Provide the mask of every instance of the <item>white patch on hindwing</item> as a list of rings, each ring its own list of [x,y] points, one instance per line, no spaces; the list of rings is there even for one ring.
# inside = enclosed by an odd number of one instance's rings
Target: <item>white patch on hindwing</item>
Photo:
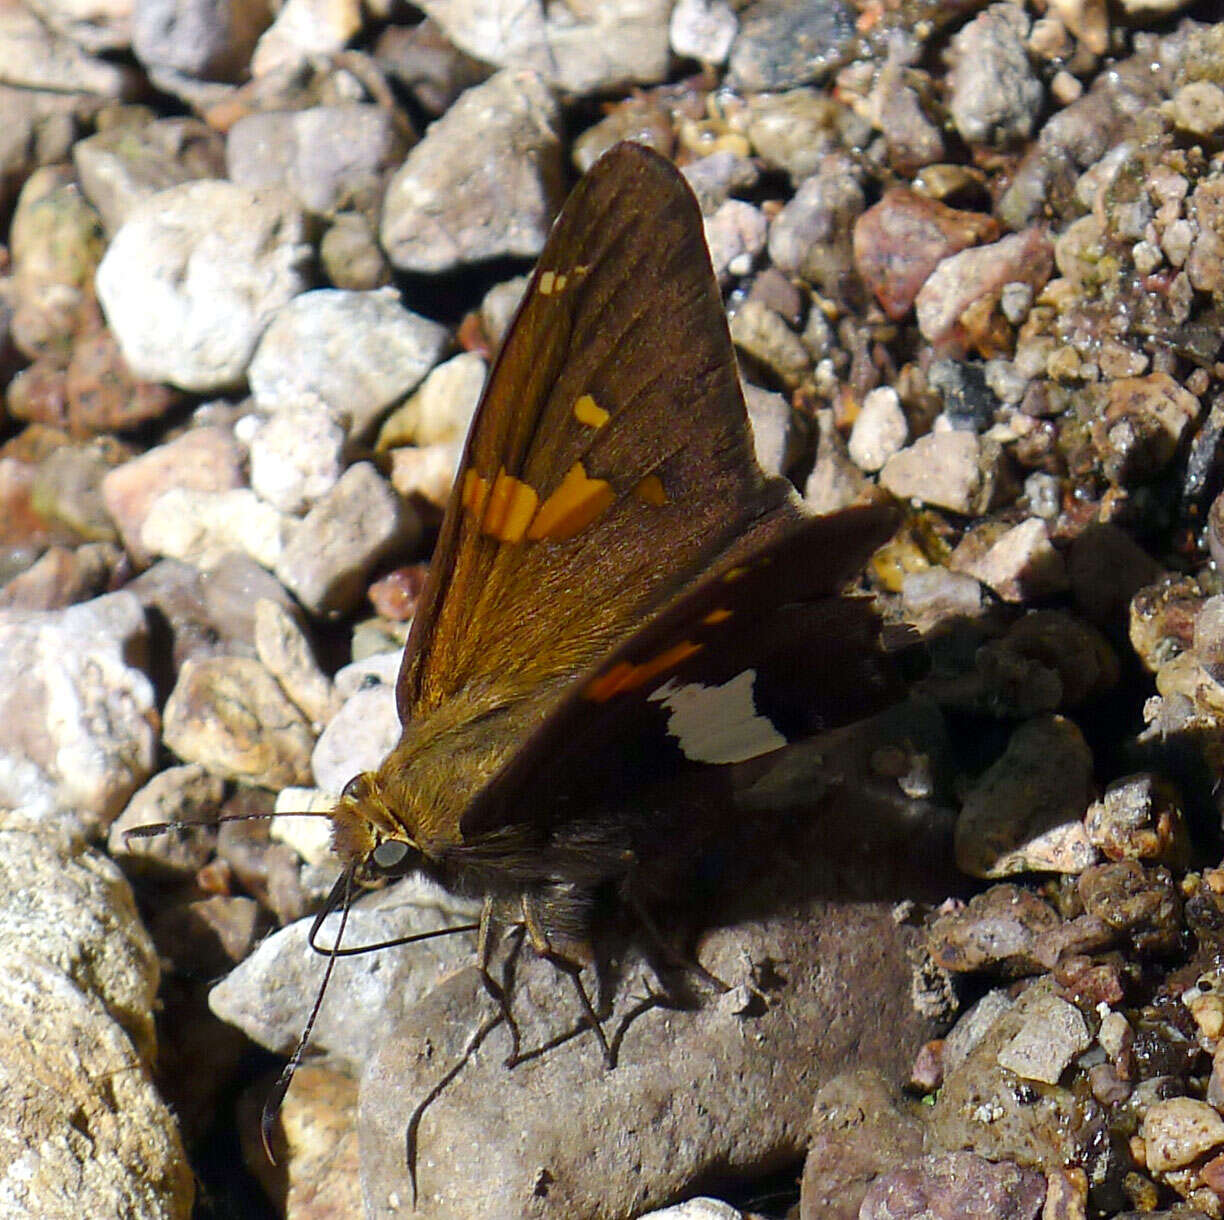
[[[768,718],[757,711],[754,696],[755,669],[748,669],[722,685],[680,684],[671,679],[651,693],[648,700],[664,704],[669,713],[667,731],[678,743],[685,756],[692,761],[716,764],[736,763],[776,750],[789,743]]]

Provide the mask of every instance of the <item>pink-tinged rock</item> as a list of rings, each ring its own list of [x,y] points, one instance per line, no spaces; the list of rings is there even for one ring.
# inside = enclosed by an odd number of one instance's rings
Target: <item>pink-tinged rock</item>
[[[222,427],[208,426],[191,430],[108,473],[102,484],[103,499],[117,526],[125,546],[133,561],[143,566],[153,558],[141,541],[141,532],[150,507],[165,491],[176,488],[216,492],[242,487],[241,450],[230,432]]]
[[[999,354],[995,341],[1000,322],[1005,327],[997,308],[1003,288],[1009,283],[1026,283],[1036,292],[1048,281],[1053,265],[1053,245],[1044,229],[1035,227],[988,245],[965,250],[942,261],[925,281],[915,300],[920,333],[934,346],[937,355],[958,358],[974,348],[987,357]]]
[[[992,241],[1000,233],[998,221],[984,214],[958,210],[905,188],[892,188],[855,223],[853,238],[855,261],[861,277],[889,316],[897,321],[908,313],[925,281],[942,260],[982,241]]]

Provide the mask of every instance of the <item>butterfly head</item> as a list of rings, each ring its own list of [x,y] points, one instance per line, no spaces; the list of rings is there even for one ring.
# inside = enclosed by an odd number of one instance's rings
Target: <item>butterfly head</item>
[[[347,783],[332,813],[332,849],[347,863],[359,863],[362,872],[371,879],[403,876],[419,866],[423,857],[417,845],[387,806],[377,772],[362,772]]]

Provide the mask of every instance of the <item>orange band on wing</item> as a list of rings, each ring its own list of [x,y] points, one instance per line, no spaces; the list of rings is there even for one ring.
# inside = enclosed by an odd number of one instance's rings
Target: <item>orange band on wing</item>
[[[605,480],[588,478],[581,461],[571,467],[555,490],[543,503],[527,531],[527,537],[532,540],[562,540],[572,537],[588,526],[614,502],[615,494],[610,483]]]
[[[702,644],[685,640],[639,664],[620,662],[588,684],[583,693],[587,699],[603,703],[617,694],[636,689],[660,674],[676,666],[702,649]]]
[[[535,513],[539,501],[536,491],[529,485],[507,474],[503,466],[494,481],[482,521],[481,527],[483,532],[502,541],[514,543],[522,540]]]

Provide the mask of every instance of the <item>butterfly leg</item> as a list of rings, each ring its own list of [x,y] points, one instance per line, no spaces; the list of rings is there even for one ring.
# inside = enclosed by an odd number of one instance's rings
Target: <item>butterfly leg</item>
[[[500,1019],[504,1021],[511,1036],[511,1051],[505,1062],[507,1067],[513,1067],[519,1062],[521,1042],[518,1025],[513,1016],[505,989],[491,974],[490,965],[496,923],[493,897],[486,896],[482,909],[478,934],[477,963],[484,989],[499,1009]]]
[[[666,961],[675,968],[696,975],[722,995],[731,990],[729,985],[704,967],[695,954],[691,956],[676,948],[665,936],[644,904],[629,890],[625,890],[622,895],[623,900],[649,938],[656,946]]]
[[[582,963],[552,948],[547,931],[540,916],[539,897],[527,891],[522,898],[522,908],[526,930],[535,951],[556,969],[569,977],[576,993],[586,1021],[595,1033],[600,1043],[605,1064],[609,1068],[615,1067],[615,1060],[600,1019],[581,978]]]

